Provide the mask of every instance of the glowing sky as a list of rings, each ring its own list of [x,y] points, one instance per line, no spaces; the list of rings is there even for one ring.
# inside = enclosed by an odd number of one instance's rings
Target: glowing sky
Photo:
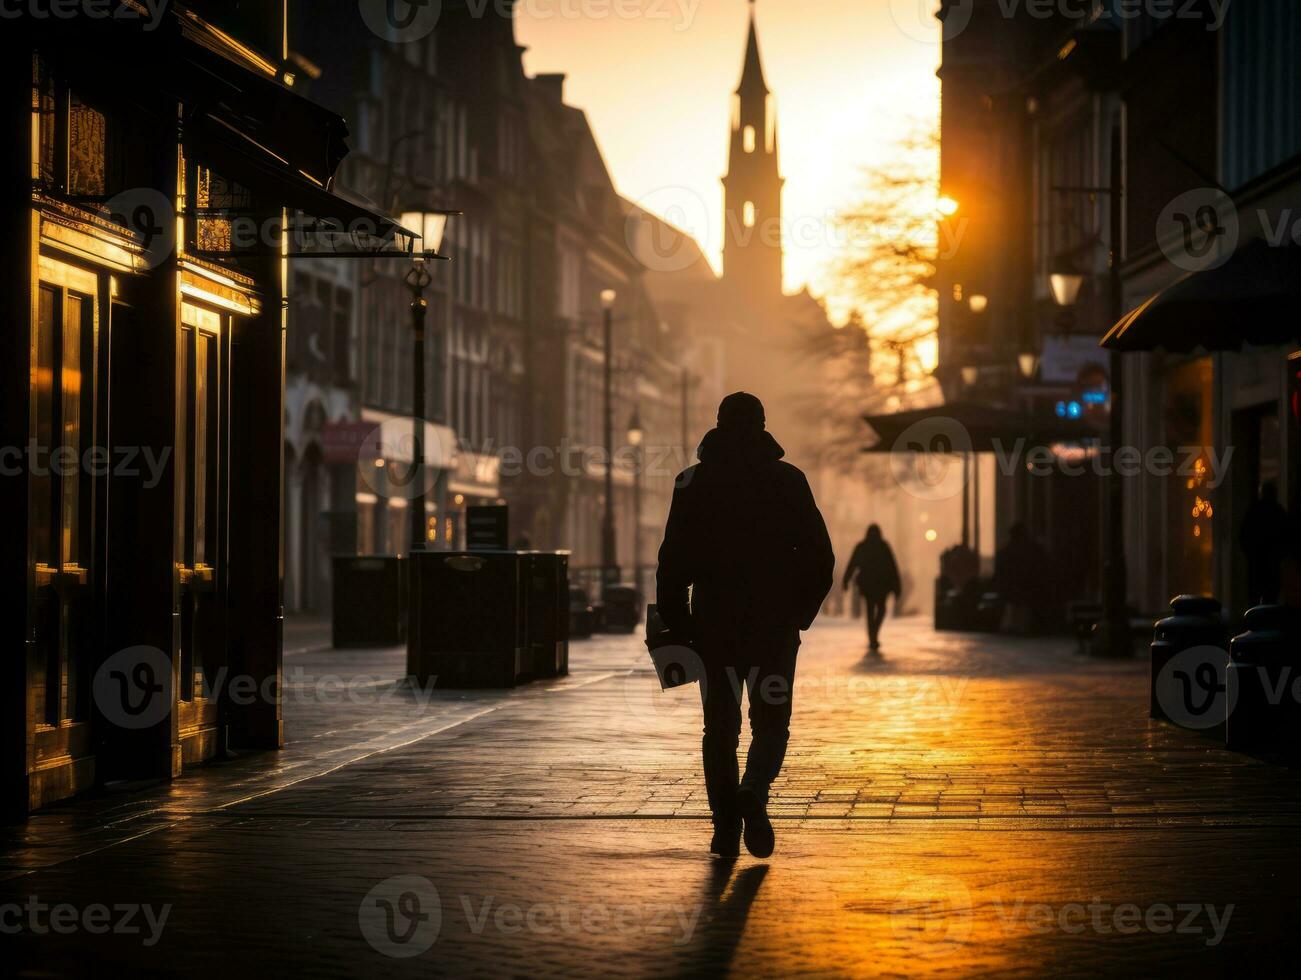
[[[730,99],[739,79],[749,14],[746,0],[519,0],[516,37],[526,47],[525,66],[530,73],[567,73],[566,101],[586,111],[620,192],[696,234],[717,268],[722,236],[722,195],[719,178],[725,173]],[[911,117],[933,120],[938,116],[938,34],[928,16],[936,0],[757,0],[757,21],[767,83],[777,99],[782,170],[784,175],[785,280],[788,291],[807,283],[820,295],[829,287],[824,268],[837,252],[830,218],[852,198],[861,167],[881,159]]]

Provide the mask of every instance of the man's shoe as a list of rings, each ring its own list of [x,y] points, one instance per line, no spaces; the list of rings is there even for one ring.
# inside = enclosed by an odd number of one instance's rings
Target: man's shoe
[[[737,807],[745,825],[743,835],[746,848],[751,855],[757,858],[767,858],[772,854],[775,846],[775,837],[773,828],[766,811],[766,805],[762,798],[751,788],[743,786],[737,792]]]
[[[734,824],[716,825],[711,842],[710,852],[723,858],[739,858],[741,833],[741,825],[739,821]]]

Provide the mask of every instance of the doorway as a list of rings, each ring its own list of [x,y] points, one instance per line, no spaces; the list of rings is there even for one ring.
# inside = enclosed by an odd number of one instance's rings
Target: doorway
[[[29,554],[34,565],[33,663],[29,664],[29,724],[34,729],[33,798],[56,799],[76,792],[94,782],[94,750],[91,734],[90,676],[96,659],[96,618],[103,587],[102,548],[105,467],[90,464],[99,459],[102,384],[97,276],[92,273],[42,257],[31,348],[32,414],[29,521]]]
[[[178,369],[180,373],[176,459],[178,474],[176,556],[179,578],[177,624],[177,647],[180,666],[177,696],[178,732],[184,765],[212,758],[224,749],[221,736],[220,693],[215,688],[226,666],[226,516],[229,473],[227,464],[229,367],[227,315],[189,303],[183,303]]]

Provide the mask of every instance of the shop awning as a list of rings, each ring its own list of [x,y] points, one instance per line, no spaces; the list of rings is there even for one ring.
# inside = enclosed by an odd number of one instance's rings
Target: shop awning
[[[863,417],[878,438],[878,442],[862,451],[869,453],[911,452],[953,453],[1006,451],[1022,440],[1033,445],[1088,442],[1099,438],[1099,430],[1088,421],[1039,416],[979,403],[958,401],[930,407],[883,415],[868,415]]]
[[[1164,350],[1172,352],[1209,351],[1240,351],[1249,346],[1264,348],[1301,343],[1301,247],[1293,245],[1274,247],[1259,239],[1239,248],[1223,266],[1187,275],[1149,299],[1114,326],[1102,341],[1103,347],[1123,352]]]
[[[88,93],[110,80],[119,92],[165,93],[182,103],[181,136],[187,155],[252,191],[259,197],[334,227],[374,229],[374,238],[388,243],[387,254],[408,254],[416,236],[393,219],[331,193],[336,169],[349,151],[345,119],[299,94],[281,81],[275,65],[256,70],[254,54],[243,52],[247,65],[217,52],[237,45],[187,11],[167,10],[158,24],[147,29],[139,19],[75,19],[38,23],[35,38],[55,70]],[[363,252],[372,254],[373,242]]]
[[[418,235],[401,227],[395,220],[332,193],[317,181],[292,170],[290,165],[273,150],[256,142],[245,132],[234,128],[215,115],[203,114],[188,120],[183,139],[186,155],[210,167],[223,177],[256,191],[259,196],[271,200],[291,211],[299,211],[323,226],[341,230],[350,229],[369,239],[389,241],[397,235],[408,244]]]

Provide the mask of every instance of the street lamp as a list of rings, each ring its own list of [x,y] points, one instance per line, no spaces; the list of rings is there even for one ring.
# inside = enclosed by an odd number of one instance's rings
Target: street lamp
[[[633,546],[634,584],[638,599],[639,607],[642,600],[643,576],[641,557],[641,532],[643,445],[644,433],[638,410],[635,406],[629,422],[627,435],[628,443],[634,450],[634,464],[633,507],[634,513],[632,547]]]
[[[968,301],[970,310],[974,315],[981,315],[987,310],[989,301],[987,296],[980,294],[974,294],[970,296]]]
[[[1132,652],[1128,615],[1128,574],[1126,556],[1124,497],[1123,483],[1114,465],[1105,480],[1103,599],[1104,614],[1094,637],[1094,652],[1114,656],[1130,656]],[[1124,311],[1121,254],[1125,186],[1120,124],[1115,123],[1111,133],[1109,185],[1105,187],[1060,186],[1051,188],[1057,193],[1087,195],[1092,199],[1105,196],[1109,203],[1109,325],[1120,321]],[[1113,454],[1121,448],[1124,432],[1121,401],[1124,384],[1122,355],[1114,349],[1111,353],[1109,379],[1111,397],[1108,443]],[[1053,273],[1051,281],[1055,298],[1061,306],[1071,306],[1078,298],[1084,277],[1071,271]]]
[[[413,263],[405,278],[412,295],[410,308],[413,337],[413,387],[412,424],[413,436],[411,482],[415,495],[409,502],[410,552],[425,550],[428,535],[425,502],[425,455],[424,438],[425,416],[425,326],[427,307],[424,291],[433,281],[426,263],[426,259],[446,259],[439,254],[449,216],[461,212],[439,211],[409,211],[402,214],[401,223],[404,228],[420,236],[422,249],[412,252]]]
[[[601,292],[600,299],[603,316],[603,334],[604,348],[603,367],[604,413],[605,499],[602,530],[602,580],[605,585],[617,584],[621,576],[617,562],[614,515],[613,453],[613,393],[612,389],[613,369],[613,347],[612,314],[617,295],[616,290],[607,288]]]
[[[1017,359],[1019,369],[1023,377],[1027,380],[1032,380],[1035,376],[1038,370],[1040,360],[1039,353],[1028,350],[1019,354]]]
[[[1050,285],[1054,300],[1058,306],[1065,308],[1073,307],[1077,302],[1086,277],[1082,274],[1071,272],[1058,272],[1050,274]]]

